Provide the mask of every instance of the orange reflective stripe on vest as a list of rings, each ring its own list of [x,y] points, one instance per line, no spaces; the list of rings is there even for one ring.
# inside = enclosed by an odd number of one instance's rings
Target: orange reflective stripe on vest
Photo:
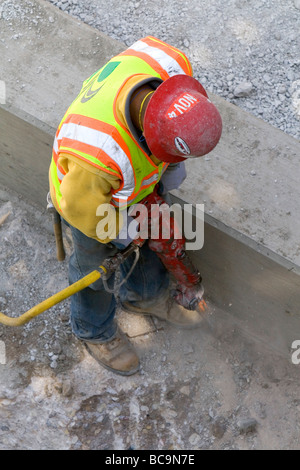
[[[148,37],[135,42],[129,49],[118,55],[132,55],[140,58],[144,60],[148,63],[160,74],[162,79],[165,80],[170,77],[177,74],[183,74],[192,75],[192,71],[190,63],[184,54],[180,51],[155,38]]]

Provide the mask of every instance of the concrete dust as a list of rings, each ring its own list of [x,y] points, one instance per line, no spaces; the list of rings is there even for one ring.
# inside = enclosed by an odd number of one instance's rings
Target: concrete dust
[[[83,344],[73,336],[69,323],[69,304],[66,300],[22,327],[0,327],[0,449],[38,450],[101,449],[119,450],[128,449],[142,450],[255,449],[299,449],[300,400],[299,395],[300,366],[280,356],[268,345],[257,342],[236,324],[230,314],[210,306],[213,312],[209,320],[196,330],[181,330],[151,318],[118,313],[118,320],[136,347],[141,359],[142,368],[139,374],[126,378],[114,374],[102,368],[87,352]],[[3,188],[0,192],[0,217],[11,212],[0,228],[0,311],[10,316],[18,316],[67,285],[67,260],[60,264],[56,259],[55,244],[48,215],[27,204],[15,194]],[[71,251],[71,242],[66,231],[64,234],[68,257]]]

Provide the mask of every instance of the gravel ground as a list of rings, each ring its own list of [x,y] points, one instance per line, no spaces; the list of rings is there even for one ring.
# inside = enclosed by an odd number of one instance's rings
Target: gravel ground
[[[81,0],[48,0],[65,12],[81,20],[115,39],[122,41],[128,46],[138,39],[147,35],[153,35],[183,50],[191,60],[194,70],[194,76],[199,79],[209,92],[215,93],[294,137],[299,139],[300,97],[300,0],[215,0],[191,0],[187,1],[173,0],[152,0],[121,2],[117,0],[92,0],[88,2]]]

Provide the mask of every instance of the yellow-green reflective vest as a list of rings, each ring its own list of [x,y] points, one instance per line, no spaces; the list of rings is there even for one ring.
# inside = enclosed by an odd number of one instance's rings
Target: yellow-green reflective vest
[[[167,167],[166,163],[155,164],[142,146],[118,118],[116,110],[116,101],[120,91],[129,78],[139,75],[144,75],[164,81],[172,75],[181,74],[193,75],[190,63],[184,54],[177,49],[153,37],[148,37],[138,41],[124,52],[114,57],[103,67],[85,81],[78,96],[70,106],[62,120],[57,131],[53,148],[50,176],[55,190],[56,199],[59,207],[61,198],[60,185],[65,173],[58,163],[59,153],[69,153],[108,173],[118,176],[122,183],[118,190],[112,193],[111,204],[122,209],[140,201],[153,191],[163,172]]]

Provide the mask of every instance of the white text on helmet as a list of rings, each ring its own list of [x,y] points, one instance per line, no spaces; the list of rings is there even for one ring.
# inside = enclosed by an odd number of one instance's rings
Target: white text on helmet
[[[167,119],[172,119],[190,110],[199,100],[194,96],[188,93],[184,93],[186,94],[183,94],[178,98],[172,104],[169,108],[166,114]]]

